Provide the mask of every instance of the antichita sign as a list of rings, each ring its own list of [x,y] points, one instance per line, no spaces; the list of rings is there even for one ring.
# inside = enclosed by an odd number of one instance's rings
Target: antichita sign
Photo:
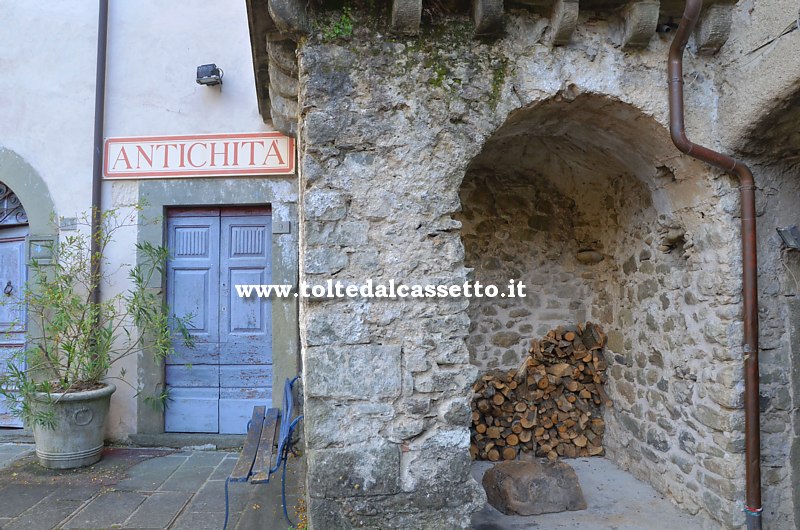
[[[294,140],[277,132],[226,134],[212,134],[181,136],[106,138],[104,158],[104,177],[110,179],[134,178],[271,175],[293,174],[295,170]]]

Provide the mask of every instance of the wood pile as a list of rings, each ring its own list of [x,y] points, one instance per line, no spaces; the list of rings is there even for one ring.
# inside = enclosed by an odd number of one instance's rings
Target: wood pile
[[[612,405],[604,389],[607,365],[604,356],[606,337],[599,325],[587,322],[573,326],[562,326],[550,331],[540,340],[533,339],[528,354],[518,370],[491,372],[481,377],[473,386],[471,444],[470,451],[472,458],[494,461],[515,459],[520,452],[534,452],[538,456],[554,460],[560,457],[580,457],[602,455],[604,451],[602,441],[605,427],[601,409]]]

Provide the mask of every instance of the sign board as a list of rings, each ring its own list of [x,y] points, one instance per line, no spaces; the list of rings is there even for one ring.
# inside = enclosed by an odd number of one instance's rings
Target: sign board
[[[293,174],[295,170],[294,140],[277,132],[261,132],[263,133],[212,134],[177,136],[110,138],[106,139],[104,157],[104,176],[108,179],[121,179],[232,176],[265,175],[280,175]]]

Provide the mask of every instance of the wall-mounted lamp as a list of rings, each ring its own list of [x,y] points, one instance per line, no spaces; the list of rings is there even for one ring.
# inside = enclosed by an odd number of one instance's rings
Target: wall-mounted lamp
[[[201,85],[212,86],[221,85],[224,72],[214,63],[203,65],[197,67],[197,73],[196,82]]]
[[[800,249],[800,229],[795,225],[791,225],[784,228],[778,227],[777,231],[787,248],[794,249]]]

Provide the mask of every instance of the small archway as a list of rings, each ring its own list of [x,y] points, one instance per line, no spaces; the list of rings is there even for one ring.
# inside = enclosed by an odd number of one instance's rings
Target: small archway
[[[45,183],[34,169],[13,151],[0,147],[0,279],[4,297],[20,296],[27,280],[27,262],[30,256],[28,248],[31,241],[40,238],[49,238],[55,235],[57,229],[52,221],[54,207]],[[27,317],[23,304],[2,304],[0,308],[0,332],[3,338],[0,342],[0,363],[4,363],[9,356],[24,346],[28,326]],[[22,427],[21,421],[11,415],[0,400],[0,427]]]
[[[55,212],[55,207],[47,185],[37,171],[19,155],[13,151],[0,146],[0,181],[13,191],[25,208],[31,235],[55,235],[57,230],[52,217]]]
[[[717,338],[698,333],[724,293],[702,287],[705,271],[730,284],[729,256],[714,244],[736,234],[732,217],[717,216],[719,184],[706,168],[675,151],[664,127],[651,117],[625,103],[601,95],[564,95],[517,111],[492,135],[467,169],[460,192],[462,232],[467,267],[473,268],[473,280],[500,286],[515,278],[527,285],[527,298],[471,298],[468,310],[471,322],[468,343],[471,362],[482,370],[518,368],[532,340],[559,326],[588,321],[599,324],[608,333],[606,390],[614,404],[604,409],[605,429],[604,450],[608,458],[647,481],[694,513],[703,508],[715,519],[730,516],[717,513],[708,500],[695,494],[707,470],[695,455],[699,442],[737,427],[705,417],[706,410],[718,410],[716,370],[704,371],[715,356]],[[731,491],[723,502],[733,503],[735,495]],[[705,217],[716,218],[713,227]]]

